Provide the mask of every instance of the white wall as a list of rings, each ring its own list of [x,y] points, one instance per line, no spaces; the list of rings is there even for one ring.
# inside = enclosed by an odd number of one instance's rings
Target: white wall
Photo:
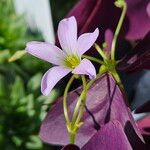
[[[54,36],[53,23],[52,19],[50,6],[49,1],[50,0],[14,0],[15,7],[18,14],[25,14],[25,18],[29,26],[32,30],[37,29],[41,32],[46,42],[54,43]]]

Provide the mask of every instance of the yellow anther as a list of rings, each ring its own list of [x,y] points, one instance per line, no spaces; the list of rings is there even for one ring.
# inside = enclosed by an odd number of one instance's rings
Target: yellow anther
[[[66,66],[73,69],[80,64],[80,60],[79,56],[75,55],[68,55],[65,59],[64,61],[65,65]]]

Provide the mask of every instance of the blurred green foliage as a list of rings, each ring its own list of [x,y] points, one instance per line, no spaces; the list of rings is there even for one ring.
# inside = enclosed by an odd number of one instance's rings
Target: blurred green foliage
[[[12,54],[19,50],[24,49],[25,45],[28,41],[35,40],[42,40],[40,34],[30,32],[25,23],[24,18],[25,17],[16,15],[13,5],[12,0],[0,0],[0,149],[6,150],[27,149],[43,149],[43,145],[38,135],[39,130],[41,122],[45,115],[50,103],[58,96],[58,90],[54,89],[49,97],[41,96],[40,89],[40,83],[42,75],[50,66],[50,65],[31,56],[27,55],[20,60],[16,62],[12,63],[8,63],[8,60]]]
[[[41,96],[40,89],[40,83],[42,75],[51,65],[38,59],[28,55],[23,56],[20,60],[9,64],[8,60],[14,53],[20,50],[24,50],[25,46],[28,41],[37,40],[42,40],[41,34],[32,32],[28,29],[24,20],[24,16],[20,16],[16,15],[13,4],[13,0],[0,0],[0,149],[7,150],[15,150],[19,149],[32,150],[32,149],[41,150],[45,149],[54,150],[55,148],[43,144],[39,138],[38,134],[41,123],[47,111],[56,98],[60,95],[60,90],[55,88],[48,97]],[[76,0],[69,0],[65,1],[60,0],[56,1],[52,1],[52,12],[54,20],[55,28],[60,19],[63,18],[69,9],[74,4]],[[61,4],[62,8],[59,8]]]
[[[13,1],[11,0],[0,0],[0,50],[9,49],[14,50],[18,50],[19,47],[20,49],[24,48],[24,44],[28,39],[28,41],[34,37],[30,34],[28,34],[27,26],[25,24],[23,16],[17,16],[15,13],[13,5]],[[40,37],[39,38],[40,40]]]

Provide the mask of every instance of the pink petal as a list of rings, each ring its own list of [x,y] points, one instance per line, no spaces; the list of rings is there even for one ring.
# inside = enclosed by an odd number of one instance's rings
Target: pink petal
[[[76,51],[77,35],[77,23],[75,17],[69,17],[71,18],[66,18],[61,21],[60,22],[58,28],[58,36],[60,44],[62,48],[65,52],[70,54],[71,53],[77,52]]]
[[[92,33],[86,33],[81,35],[78,39],[77,44],[78,50],[80,55],[84,54],[86,51],[90,49],[90,48],[95,42],[99,34],[99,32],[98,28]]]
[[[72,73],[77,74],[79,74],[88,75],[90,79],[92,79],[96,77],[96,71],[94,66],[89,60],[85,59],[83,59],[79,65],[72,71]]]
[[[46,96],[47,95],[49,94],[52,89],[56,84],[56,83],[70,72],[71,72],[71,70],[67,68],[65,68],[61,66],[55,66],[57,67],[53,67],[46,72],[43,77],[41,83],[41,90],[42,94]]]
[[[112,29],[113,33],[115,31],[120,15],[120,9],[119,9],[114,6],[114,1],[116,0],[78,0],[78,2],[71,10],[67,16],[72,16],[72,15],[76,17],[78,24],[78,33],[80,34],[91,30],[95,28],[96,27],[102,26],[101,35],[98,39],[100,43],[103,42],[104,38],[103,40],[104,31],[108,28]],[[126,37],[126,39],[131,40],[137,40],[143,38],[150,28],[150,15],[149,0],[126,0],[128,8],[127,13],[122,30],[120,34],[120,37]]]
[[[32,55],[39,58],[49,62],[53,64],[58,65],[62,64],[63,59],[65,55],[65,53],[60,49],[56,46],[49,43],[43,42],[38,42],[35,41],[27,43],[26,47],[26,51]]]

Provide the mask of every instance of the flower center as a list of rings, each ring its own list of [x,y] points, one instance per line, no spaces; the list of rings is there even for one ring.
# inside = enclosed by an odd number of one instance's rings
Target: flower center
[[[76,55],[68,55],[65,59],[64,61],[65,65],[66,66],[73,69],[80,64],[80,58]]]

